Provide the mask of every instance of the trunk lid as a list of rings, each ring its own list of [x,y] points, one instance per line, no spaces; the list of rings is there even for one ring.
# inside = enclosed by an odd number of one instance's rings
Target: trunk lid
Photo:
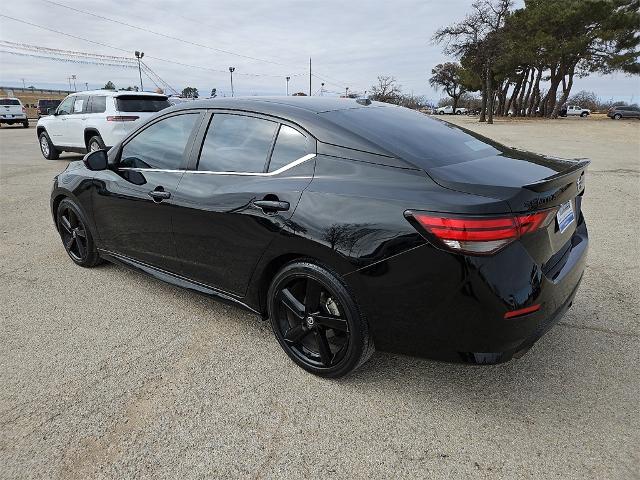
[[[505,201],[514,213],[524,213],[559,206],[574,198],[583,190],[585,169],[589,164],[589,160],[564,160],[511,149],[508,153],[504,151],[499,154],[478,158],[464,162],[424,169],[434,181],[443,187],[457,191],[490,197]]]

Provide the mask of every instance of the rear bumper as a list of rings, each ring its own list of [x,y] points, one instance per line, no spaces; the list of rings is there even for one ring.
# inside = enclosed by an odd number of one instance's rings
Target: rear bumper
[[[0,114],[0,122],[5,123],[23,122],[28,119],[26,114],[14,114],[10,116],[2,114]]]
[[[588,246],[588,236],[585,222],[581,221],[570,241],[570,247],[555,267],[543,274],[543,268],[535,263],[521,244],[515,243],[494,257],[466,257],[440,251],[427,244],[345,276],[360,302],[361,306],[369,321],[377,349],[453,361],[468,361],[476,363],[494,363],[508,360],[525,352],[563,316],[572,303],[584,272]],[[505,312],[527,307],[540,304],[540,311],[509,319],[504,318]]]

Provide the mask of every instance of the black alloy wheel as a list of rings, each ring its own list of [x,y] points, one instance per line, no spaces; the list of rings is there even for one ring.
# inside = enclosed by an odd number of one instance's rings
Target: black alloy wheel
[[[57,213],[57,226],[65,249],[71,259],[77,264],[84,267],[91,267],[99,263],[100,259],[96,250],[90,233],[85,224],[81,215],[78,210],[71,200],[65,199],[60,203]]]
[[[269,293],[271,322],[276,337],[285,351],[299,366],[312,373],[322,376],[335,378],[345,375],[366,361],[373,352],[373,344],[369,336],[367,323],[360,314],[352,297],[336,276],[324,268],[312,263],[296,262],[285,267],[275,278]]]

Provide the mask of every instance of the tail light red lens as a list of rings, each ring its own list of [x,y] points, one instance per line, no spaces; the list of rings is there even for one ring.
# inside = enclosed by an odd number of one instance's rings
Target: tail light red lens
[[[121,122],[132,121],[139,119],[139,117],[137,116],[107,116],[107,121]]]
[[[429,234],[450,250],[479,255],[493,254],[515,240],[527,234],[548,226],[558,209],[552,209],[524,215],[489,217],[465,217],[453,215],[413,212],[407,212],[407,217],[412,219]]]

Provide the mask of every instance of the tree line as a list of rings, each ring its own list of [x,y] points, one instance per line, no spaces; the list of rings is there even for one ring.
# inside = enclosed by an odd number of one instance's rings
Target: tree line
[[[640,42],[640,0],[526,0],[523,8],[512,10],[512,0],[476,0],[472,5],[472,11],[461,21],[439,29],[433,37],[433,41],[444,46],[444,52],[459,59],[459,63],[450,62],[437,65],[432,69],[430,85],[441,89],[451,97],[454,105],[468,92],[481,92],[480,121],[493,122],[493,115],[540,116],[556,118],[561,108],[569,99],[575,78],[596,72],[605,73],[620,71],[630,74],[640,74],[638,46]]]

